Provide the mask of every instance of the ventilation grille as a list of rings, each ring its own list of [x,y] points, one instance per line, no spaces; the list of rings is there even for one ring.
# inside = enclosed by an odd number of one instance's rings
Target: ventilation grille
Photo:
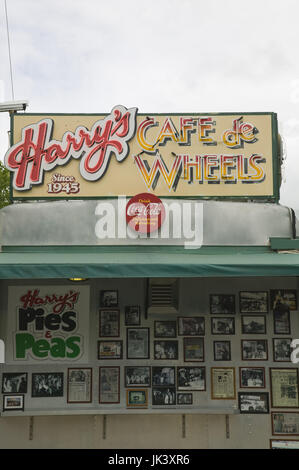
[[[173,281],[163,282],[155,280],[151,280],[149,283],[148,300],[148,313],[177,313],[178,309],[178,284],[177,280]]]

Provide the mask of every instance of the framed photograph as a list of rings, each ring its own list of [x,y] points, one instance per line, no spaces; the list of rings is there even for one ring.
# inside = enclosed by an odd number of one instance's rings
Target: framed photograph
[[[242,323],[241,322],[242,328],[242,334],[266,334],[266,317],[263,315],[255,315],[257,316],[249,315],[243,315],[241,316],[242,320],[241,319]]]
[[[152,389],[152,405],[155,406],[164,406],[175,405],[176,403],[176,389],[173,387],[156,387]]]
[[[152,367],[152,385],[154,386],[158,386],[160,387],[165,386],[169,387],[170,386],[175,386],[175,367]]]
[[[221,368],[215,367],[211,367],[211,381],[212,399],[229,399],[234,400],[236,397],[235,374],[235,368],[225,367]]]
[[[273,361],[276,362],[291,362],[291,354],[292,350],[291,345],[292,339],[288,338],[273,338]]]
[[[113,359],[122,359],[123,355],[123,341],[121,340],[102,340],[98,341],[98,360]]]
[[[230,341],[214,341],[214,361],[230,361],[231,359],[231,345]]]
[[[211,294],[210,297],[210,313],[213,314],[234,314],[236,313],[235,302],[235,295],[229,294]]]
[[[127,359],[147,359],[150,357],[149,344],[149,328],[127,328]]]
[[[205,318],[203,317],[178,317],[178,335],[183,336],[201,336],[205,334]]]
[[[271,394],[272,408],[298,408],[299,405],[298,400],[298,368],[270,368]]]
[[[287,309],[275,309],[273,312],[274,330],[274,334],[291,334],[290,317],[290,311],[288,306]]]
[[[192,405],[193,403],[193,394],[191,393],[177,393],[177,404],[180,405]]]
[[[291,310],[297,310],[297,291],[294,289],[278,289],[274,290],[270,290],[270,306],[274,313],[275,310],[279,311],[280,310],[286,310],[286,306],[287,307]]]
[[[188,338],[184,338],[184,362],[204,362],[204,338],[200,337],[186,337]]]
[[[154,324],[154,337],[157,338],[176,338],[176,321],[155,321]]]
[[[118,337],[120,333],[120,315],[119,310],[111,310],[101,309],[99,312],[99,337]]]
[[[268,313],[268,292],[264,291],[241,291],[239,295],[240,303],[240,313]]]
[[[140,308],[140,306],[138,305],[131,305],[125,307],[125,325],[128,326],[139,326],[141,321]]]
[[[265,388],[265,368],[263,367],[240,367],[239,370],[240,388]]]
[[[92,400],[92,368],[68,368],[67,395],[67,403],[90,403]]]
[[[151,368],[148,366],[126,366],[125,369],[125,387],[150,387],[151,383]]]
[[[260,340],[241,340],[242,361],[243,360],[247,361],[252,360],[268,360],[268,353],[267,340],[262,339]]]
[[[206,376],[205,367],[189,366],[183,367],[177,367],[177,387],[179,391],[206,391]]]
[[[130,408],[147,408],[148,406],[148,390],[146,389],[130,389],[126,391],[127,401],[127,407]]]
[[[154,359],[159,360],[163,360],[165,359],[170,360],[177,360],[178,358],[178,341],[164,340],[166,341],[158,340],[154,342]]]
[[[107,366],[103,366],[99,368],[99,403],[104,404],[120,403],[120,366],[112,367]]]
[[[270,448],[273,449],[299,449],[299,440],[282,440],[270,439]]]
[[[269,394],[266,392],[238,392],[238,399],[239,409],[241,414],[269,414]]]
[[[211,333],[214,335],[231,335],[235,334],[235,321],[234,317],[212,317],[211,320]]]
[[[299,436],[299,412],[271,412],[272,428],[272,435],[290,435]]]
[[[100,293],[100,307],[102,307],[111,308],[118,307],[118,291],[116,290],[101,290]]]
[[[64,374],[62,373],[52,372],[54,373],[32,373],[32,397],[63,397],[63,388]]]
[[[24,395],[3,395],[3,411],[13,411],[18,410],[23,411],[24,409]]]
[[[28,374],[26,373],[3,373],[2,376],[2,392],[3,394],[16,393],[27,393],[27,378]]]

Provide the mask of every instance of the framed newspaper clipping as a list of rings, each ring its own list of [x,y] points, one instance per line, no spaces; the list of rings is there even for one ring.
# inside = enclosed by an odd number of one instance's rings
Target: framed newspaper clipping
[[[92,400],[92,368],[68,368],[67,395],[67,403],[90,403]]]
[[[236,398],[235,375],[235,368],[231,367],[224,367],[220,368],[216,367],[211,367],[211,383],[212,399],[232,399],[232,400]]]
[[[272,408],[297,408],[299,404],[298,401],[298,368],[270,368],[271,394]]]
[[[271,413],[272,429],[272,434],[274,435],[295,436],[299,436],[299,412],[289,412],[291,411],[283,412],[280,411]]]

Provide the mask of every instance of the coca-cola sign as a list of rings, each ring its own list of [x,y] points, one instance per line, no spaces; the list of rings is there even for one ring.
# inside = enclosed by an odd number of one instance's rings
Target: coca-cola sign
[[[152,233],[160,228],[165,218],[165,208],[161,200],[155,195],[148,193],[143,193],[135,196],[128,201],[126,208],[126,219],[129,226],[134,230],[140,233]]]

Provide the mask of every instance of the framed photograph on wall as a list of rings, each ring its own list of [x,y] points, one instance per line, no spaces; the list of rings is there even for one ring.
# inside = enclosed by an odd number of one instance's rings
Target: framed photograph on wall
[[[24,411],[24,396],[23,394],[21,395],[3,395],[3,411]]]
[[[287,307],[291,310],[297,310],[297,293],[296,289],[274,289],[270,291],[270,306],[273,311],[286,311]]]
[[[167,366],[163,367],[164,366],[160,367],[153,366],[152,369],[152,385],[155,386],[175,386],[175,367],[171,367]]]
[[[181,336],[201,336],[205,334],[205,318],[203,317],[178,317],[178,335]]]
[[[175,405],[176,403],[176,391],[175,387],[153,387],[152,392],[152,405],[155,406],[168,406]]]
[[[105,308],[113,308],[118,307],[118,291],[116,290],[101,290],[100,293],[100,307]]]
[[[298,400],[298,368],[270,368],[271,396],[272,408],[298,408],[299,405]]]
[[[210,297],[210,313],[215,315],[220,314],[235,314],[236,312],[235,301],[235,295],[231,294],[211,294]]]
[[[288,412],[271,412],[272,428],[272,435],[284,435],[289,436],[287,435],[299,436],[299,412],[292,412],[286,411]]]
[[[193,394],[191,393],[177,393],[177,404],[180,405],[192,405],[193,403]]]
[[[100,309],[99,314],[99,337],[118,337],[120,333],[120,313],[118,309],[112,310]]]
[[[299,440],[293,440],[283,439],[285,440],[279,439],[270,439],[270,448],[273,449],[299,449]]]
[[[265,368],[263,367],[240,367],[239,370],[240,388],[265,388]]]
[[[220,368],[216,367],[211,367],[211,389],[212,393],[211,398],[214,399],[230,399],[234,400],[236,397],[235,372],[235,367],[224,367]]]
[[[242,320],[242,334],[266,334],[266,317],[263,315],[243,315],[241,316]]]
[[[206,391],[206,371],[205,367],[191,366],[186,366],[184,367],[177,367],[177,387],[179,391]]]
[[[154,337],[157,338],[176,338],[176,321],[155,321],[154,324]]]
[[[149,349],[149,328],[142,328],[127,328],[127,359],[148,359],[150,354]]]
[[[53,372],[51,373],[32,373],[32,397],[48,397],[46,398],[63,397],[63,392],[64,386],[63,388],[64,374],[62,373]]]
[[[118,366],[113,367],[107,366],[99,367],[99,403],[104,404],[120,403],[120,367]]]
[[[292,350],[291,345],[292,339],[290,338],[273,338],[273,361],[276,362],[291,362],[291,354]]]
[[[204,362],[204,338],[200,337],[186,337],[183,344],[184,346],[184,362]]]
[[[2,392],[3,394],[16,393],[27,393],[27,389],[28,375],[27,373],[3,373],[2,376]]]
[[[215,341],[213,342],[214,350],[214,361],[230,361],[231,359],[231,342],[229,341]]]
[[[291,334],[290,315],[290,311],[288,306],[287,309],[278,308],[273,311],[274,333],[275,334]]]
[[[235,321],[234,317],[212,317],[211,320],[211,333],[214,335],[231,335],[235,334]]]
[[[258,340],[254,339],[252,340],[241,340],[242,361],[243,360],[247,361],[252,360],[268,360],[268,351],[267,340],[262,339]]]
[[[156,340],[158,341],[154,341],[154,359],[157,360],[177,360],[178,358],[178,341],[164,340],[166,341],[160,340]]]
[[[147,389],[143,389],[137,388],[139,389],[130,389],[126,391],[126,395],[127,399],[126,403],[128,408],[147,408],[148,406],[148,391]]]
[[[123,341],[121,340],[99,340],[98,343],[98,360],[115,359],[122,359],[123,355]]]
[[[268,292],[264,291],[242,291],[239,293],[240,307],[240,313],[268,313]]]
[[[269,396],[268,392],[238,392],[238,402],[240,414],[269,414]]]
[[[141,321],[140,308],[140,306],[138,305],[131,305],[125,307],[125,325],[128,326],[139,326]]]
[[[67,403],[90,403],[92,400],[92,368],[69,368],[68,371],[67,394]]]
[[[151,367],[147,366],[126,366],[125,369],[125,387],[150,387],[151,383]]]

